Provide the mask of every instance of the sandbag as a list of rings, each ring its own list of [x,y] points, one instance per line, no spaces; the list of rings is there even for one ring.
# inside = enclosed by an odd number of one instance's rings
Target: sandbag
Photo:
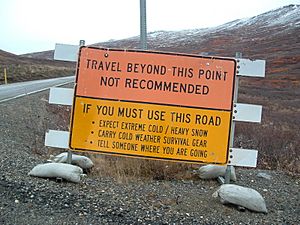
[[[94,164],[93,163],[88,157],[74,154],[72,152],[72,164],[76,165],[82,168],[83,169],[88,169],[92,168]],[[67,158],[68,152],[64,152],[56,156],[50,155],[50,159],[48,161],[50,162],[65,163],[67,162]]]
[[[81,175],[83,174],[83,170],[80,167],[73,165],[62,163],[47,163],[45,164],[40,164],[34,167],[29,173],[29,175],[38,177],[49,178],[62,178],[71,182],[77,183],[80,182]]]
[[[215,165],[210,164],[208,165],[203,166],[198,169],[197,173],[201,179],[213,179],[218,177],[221,176],[225,177],[226,167],[227,166]],[[231,170],[230,178],[232,181],[236,181],[236,175],[234,167],[232,165]]]
[[[248,209],[253,211],[267,213],[267,210],[265,202],[262,196],[256,190],[232,184],[223,184],[212,196],[216,198],[219,197],[222,204],[228,204],[228,203],[236,205],[241,206]]]

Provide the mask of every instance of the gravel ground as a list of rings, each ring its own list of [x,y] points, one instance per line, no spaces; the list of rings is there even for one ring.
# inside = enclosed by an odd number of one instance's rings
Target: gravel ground
[[[67,130],[68,118],[64,118],[62,113],[66,108],[47,105],[48,91],[33,95],[0,104],[0,172],[0,224],[137,224],[300,224],[300,196],[299,192],[300,182],[299,177],[292,177],[280,171],[265,171],[254,169],[237,169],[237,184],[255,189],[265,198],[269,214],[256,213],[245,210],[240,211],[235,206],[224,206],[210,195],[220,186],[216,180],[204,181],[199,179],[187,180],[137,180],[124,183],[119,182],[112,178],[99,176],[92,172],[78,184],[38,178],[27,176],[28,172],[37,164],[45,162],[48,157],[50,150],[43,146],[44,134],[47,129],[54,129]],[[272,175],[270,180],[256,176],[260,171]]]

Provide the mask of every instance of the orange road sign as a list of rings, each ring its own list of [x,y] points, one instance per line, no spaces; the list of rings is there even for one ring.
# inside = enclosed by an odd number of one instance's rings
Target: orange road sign
[[[171,53],[166,53],[81,47],[77,68],[75,92],[70,131],[70,148],[76,150],[155,159],[173,160],[186,162],[226,164],[228,159],[229,144],[236,65],[235,59],[225,58],[217,58]]]
[[[216,109],[231,110],[232,106],[234,79],[236,64],[234,59],[204,57],[193,55],[168,54],[153,52],[143,52],[92,48],[84,47],[80,49],[80,57],[77,75],[77,80],[76,95],[97,98],[113,99],[140,102],[147,102],[161,104],[178,105]]]

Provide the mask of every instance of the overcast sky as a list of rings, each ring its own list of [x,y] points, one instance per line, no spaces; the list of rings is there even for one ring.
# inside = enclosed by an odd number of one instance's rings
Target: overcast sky
[[[0,49],[17,54],[42,51],[47,50],[54,49],[55,43],[78,44],[80,39],[86,40],[86,44],[106,41],[110,39],[121,39],[139,35],[139,6],[140,0],[46,0],[0,0]],[[200,28],[215,26],[240,18],[244,18],[254,16],[270,10],[275,9],[288,4],[300,4],[300,0],[147,0],[147,26],[148,32],[160,30],[178,30]]]

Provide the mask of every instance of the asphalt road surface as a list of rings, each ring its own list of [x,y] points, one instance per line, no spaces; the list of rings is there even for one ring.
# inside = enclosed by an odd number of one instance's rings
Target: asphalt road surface
[[[32,81],[23,82],[4,85],[0,85],[0,103],[6,101],[13,99],[31,94],[48,89],[49,88],[54,86],[58,86],[74,82],[75,76],[68,76],[70,77],[65,77],[49,79]]]

